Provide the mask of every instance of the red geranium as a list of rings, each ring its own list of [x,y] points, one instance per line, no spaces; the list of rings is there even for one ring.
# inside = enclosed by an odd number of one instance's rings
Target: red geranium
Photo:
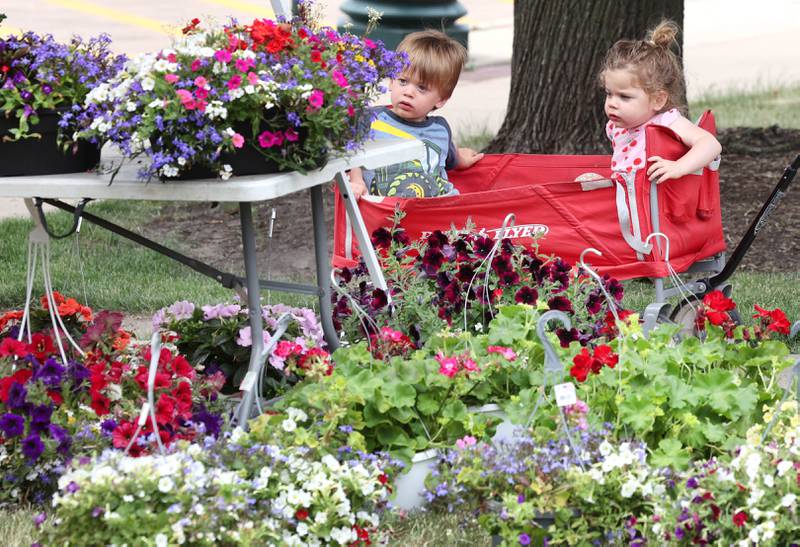
[[[604,366],[611,368],[615,367],[619,360],[619,356],[613,352],[610,346],[606,345],[598,345],[591,354],[587,348],[582,348],[580,353],[573,358],[573,365],[570,370],[570,374],[579,382],[584,382],[587,378],[590,371],[595,374],[599,374]]]
[[[766,325],[766,329],[780,334],[787,335],[790,333],[790,324],[784,312],[778,308],[771,310],[767,310],[755,304],[754,307],[758,313],[752,316],[755,318],[759,318]]]
[[[6,337],[0,344],[0,357],[17,357],[22,358],[28,354],[27,348],[27,344],[10,337]]]
[[[586,348],[582,348],[580,353],[573,358],[573,365],[570,370],[570,374],[579,382],[584,382],[587,378],[589,373],[592,368],[592,356]]]
[[[303,521],[307,519],[309,515],[308,511],[302,508],[297,510],[295,514],[295,518],[299,521]]]
[[[13,383],[17,383],[23,385],[30,379],[33,373],[28,369],[22,369],[9,376],[0,378],[0,399],[3,403],[7,402],[9,391]]]
[[[732,516],[733,522],[736,527],[742,527],[748,521],[748,515],[744,511],[740,511],[736,513]]]

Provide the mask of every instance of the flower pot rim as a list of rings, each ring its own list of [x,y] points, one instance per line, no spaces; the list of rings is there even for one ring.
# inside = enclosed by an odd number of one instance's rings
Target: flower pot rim
[[[502,411],[502,407],[496,403],[489,403],[479,406],[473,406],[468,408],[468,411],[474,413],[487,412]]]
[[[412,459],[412,463],[418,463],[423,462],[427,460],[433,459],[437,457],[439,453],[438,449],[433,448],[424,451],[415,453]]]

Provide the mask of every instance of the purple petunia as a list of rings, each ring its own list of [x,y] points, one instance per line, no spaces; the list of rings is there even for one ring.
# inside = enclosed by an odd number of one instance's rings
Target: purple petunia
[[[22,442],[22,451],[26,458],[34,462],[37,460],[44,450],[44,446],[38,434],[34,433],[25,438]]]
[[[2,430],[3,434],[6,438],[10,438],[22,435],[24,431],[24,420],[22,417],[12,413],[5,413],[0,419],[0,430]]]
[[[20,409],[26,406],[27,391],[25,387],[17,382],[13,382],[9,389],[6,404],[8,408],[13,410]]]

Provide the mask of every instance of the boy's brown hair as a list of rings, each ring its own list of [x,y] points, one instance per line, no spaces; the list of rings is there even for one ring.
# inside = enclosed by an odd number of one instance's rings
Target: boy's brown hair
[[[407,34],[397,47],[395,51],[407,53],[409,60],[409,64],[406,69],[406,73],[428,86],[436,88],[443,99],[447,99],[451,96],[460,76],[461,71],[467,59],[467,51],[464,46],[440,31],[430,30],[426,30]]]
[[[672,21],[664,20],[648,32],[645,40],[620,40],[615,43],[606,55],[600,74],[600,83],[604,86],[604,75],[607,70],[629,69],[634,75],[637,83],[648,95],[652,96],[659,92],[666,92],[667,100],[661,112],[674,108],[685,111],[683,102],[684,92],[684,78],[680,60],[671,48],[677,45],[676,37],[680,28]]]

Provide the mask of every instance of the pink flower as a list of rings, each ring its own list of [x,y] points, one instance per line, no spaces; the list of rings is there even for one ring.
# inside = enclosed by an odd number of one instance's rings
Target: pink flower
[[[203,88],[199,88],[195,91],[194,95],[198,100],[202,100],[208,97],[209,93],[207,89]]]
[[[227,63],[231,61],[231,53],[227,50],[219,50],[215,52],[214,56],[216,60],[222,63]]]
[[[517,357],[516,353],[512,349],[508,347],[498,346],[487,346],[487,353],[497,353],[503,356],[506,360],[510,361],[514,361]]]
[[[462,450],[470,446],[473,446],[477,444],[477,438],[468,435],[456,441],[456,446]]]
[[[254,61],[251,59],[244,59],[240,58],[235,61],[235,68],[241,72],[246,72],[255,65]]]
[[[179,89],[175,91],[184,106],[187,110],[192,110],[196,108],[196,105],[193,97],[190,91],[183,89]]]
[[[252,346],[252,336],[251,327],[247,326],[240,329],[235,341],[238,346],[248,347]],[[264,331],[262,337],[263,343],[265,346],[270,342],[271,336],[269,332]]]
[[[353,117],[355,114],[355,110],[353,106],[352,105],[348,105],[347,113],[349,117]]]
[[[475,361],[467,357],[462,356],[461,365],[463,369],[469,372],[474,372],[479,371],[479,367]]]
[[[242,80],[241,76],[237,74],[238,75],[234,75],[227,83],[227,86],[229,90],[233,90],[238,88],[241,84]]]
[[[171,84],[175,83],[179,80],[179,76],[175,74],[166,74],[164,77],[167,82]]]
[[[235,148],[242,148],[244,143],[244,138],[241,134],[235,133],[233,134],[231,138],[232,143]]]
[[[195,59],[190,65],[190,69],[194,72],[198,71],[201,67],[202,63],[199,59]]]
[[[258,136],[258,140],[259,144],[262,148],[270,148],[274,146],[278,146],[282,145],[284,140],[284,136],[280,131],[272,132],[268,131],[264,131]]]
[[[253,72],[249,72],[247,75],[248,81],[251,85],[254,85],[258,83],[259,79],[257,74]]]
[[[309,95],[308,100],[311,110],[316,110],[322,107],[324,100],[324,93],[320,90],[315,90]]]
[[[375,49],[378,45],[373,41],[367,38],[364,38],[364,42],[365,46],[369,49]]]
[[[440,352],[436,355],[435,359],[439,362],[440,366],[439,373],[444,375],[449,378],[453,378],[457,374],[459,370],[459,363],[457,357],[446,357]]]
[[[167,60],[171,63],[176,63],[177,61],[177,55],[173,53],[171,53],[167,56]]]
[[[297,133],[294,129],[290,127],[285,130],[284,135],[286,140],[290,142],[296,142],[299,138],[298,134]]]
[[[337,85],[343,88],[347,87],[349,84],[347,80],[343,74],[339,70],[334,70],[331,75],[332,78]]]
[[[208,82],[206,78],[202,76],[198,76],[194,81],[195,86],[202,89],[206,89],[208,85]]]

